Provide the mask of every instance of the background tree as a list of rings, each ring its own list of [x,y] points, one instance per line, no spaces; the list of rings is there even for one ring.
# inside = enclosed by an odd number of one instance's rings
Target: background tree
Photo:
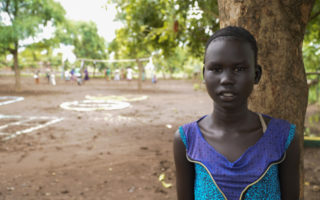
[[[62,63],[62,55],[53,55],[53,53],[54,49],[59,47],[60,43],[60,41],[57,37],[53,37],[49,39],[44,39],[40,41],[31,44],[27,46],[24,50],[20,52],[19,57],[19,64],[20,68],[30,67],[35,68],[43,67],[42,66],[43,63],[50,63],[50,66],[55,67],[59,67]]]
[[[157,70],[161,70],[163,74],[169,73],[171,77],[173,73],[178,73],[182,71],[187,72],[193,72],[197,67],[196,62],[185,62],[190,58],[194,58],[201,61],[203,54],[203,45],[212,33],[219,28],[218,13],[218,6],[216,0],[197,1],[195,0],[161,0],[157,1],[143,0],[131,0],[129,1],[111,1],[117,5],[118,11],[117,19],[123,23],[124,27],[117,31],[116,38],[109,46],[110,52],[115,52],[115,57],[149,57],[153,51],[157,54],[153,56],[155,66],[157,66]],[[189,64],[194,65],[192,71],[188,67]],[[181,57],[182,53],[185,57]]]
[[[150,57],[152,53],[161,49],[160,54],[167,58],[173,55],[176,47],[179,41],[175,39],[180,36],[178,31],[173,31],[175,22],[174,13],[172,11],[170,1],[128,0],[122,0],[118,1],[112,1],[117,5],[118,13],[116,18],[124,24],[124,27],[116,31],[116,38],[109,47],[110,51],[115,53],[116,58],[136,58],[139,70],[138,89],[141,89],[141,84],[142,64],[138,59],[142,57]]]
[[[104,38],[98,34],[98,30],[97,25],[93,22],[65,20],[65,22],[59,25],[56,30],[54,39],[62,44],[74,47],[73,52],[78,59],[83,58],[88,59],[99,60],[103,60],[108,58],[107,49],[106,43]],[[93,76],[95,75],[96,67],[100,69],[105,68],[105,64],[91,61],[86,61],[82,64],[92,64],[94,69]],[[82,66],[81,61],[77,61],[74,65]]]
[[[73,26],[74,26],[73,30],[75,30],[75,35],[73,38],[72,43],[74,47],[73,51],[77,58],[101,59],[105,59],[107,58],[106,49],[106,44],[104,38],[98,35],[98,30],[96,24],[92,22],[85,22],[79,21],[81,22],[74,22]],[[93,75],[94,77],[97,65],[94,61],[93,63],[94,71]],[[101,65],[101,63],[98,64]]]
[[[5,54],[0,54],[0,68],[3,67],[5,67],[9,65],[9,64],[6,58],[7,55]]]
[[[166,78],[164,74],[169,73],[171,79],[173,77],[171,76],[175,73],[183,72],[189,57],[188,52],[184,49],[180,47],[176,47],[172,53],[172,54],[165,56],[161,52],[153,56],[153,61],[156,67],[156,71],[161,72],[163,72],[163,78]]]
[[[50,21],[54,25],[64,20],[64,16],[65,12],[62,6],[58,3],[52,0],[44,0],[40,1],[36,0],[4,0],[0,2],[0,11],[1,15],[0,24],[0,52],[5,53],[9,52],[13,55],[15,76],[15,85],[18,90],[21,88],[20,77],[20,72],[18,60],[18,53],[21,46],[21,41],[27,38],[35,36],[42,31],[43,27]]]

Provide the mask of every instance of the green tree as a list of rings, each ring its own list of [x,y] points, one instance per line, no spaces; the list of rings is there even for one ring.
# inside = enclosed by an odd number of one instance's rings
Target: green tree
[[[74,50],[75,55],[79,58],[101,59],[105,59],[107,55],[106,54],[106,46],[104,38],[98,35],[98,30],[96,24],[92,22],[76,22],[75,21],[76,35],[73,40]]]
[[[4,54],[0,54],[0,69],[1,67],[5,67],[9,66],[9,64],[6,58],[6,55]]]
[[[103,59],[107,59],[106,49],[107,51],[106,44],[104,38],[98,35],[98,31],[95,23],[91,22],[76,22],[75,26],[77,30],[77,37],[74,38],[73,43],[74,47],[75,47],[73,51],[78,58]],[[95,74],[96,68],[98,65],[99,69],[103,67],[104,63],[98,63],[97,65],[94,61],[93,65],[94,69],[94,72],[93,77]]]
[[[51,66],[56,67],[61,64],[61,59],[62,61],[61,55],[59,56],[54,56],[53,53],[54,48],[60,47],[59,46],[60,42],[59,38],[55,37],[53,37],[49,39],[44,39],[40,41],[29,45],[20,53],[19,58],[20,68],[29,67],[37,68],[40,67],[39,63],[50,63]]]
[[[124,24],[124,27],[117,31],[115,42],[120,46],[118,54],[124,57],[129,57],[134,58],[144,56],[150,56],[151,52],[156,49],[163,48],[165,54],[169,54],[170,52],[179,42],[175,40],[176,36],[172,31],[174,22],[172,9],[165,9],[171,6],[169,1],[161,1],[139,0],[115,0],[112,2],[116,3],[119,12],[118,13],[116,18]],[[168,21],[163,19],[168,18]],[[157,46],[157,48],[153,47]]]
[[[203,56],[203,45],[209,37],[212,32],[218,29],[219,25],[218,16],[218,6],[216,0],[197,1],[195,0],[158,0],[160,1],[144,0],[116,1],[112,1],[118,6],[118,12],[117,19],[123,23],[124,27],[116,31],[116,38],[109,46],[110,51],[115,52],[116,57],[143,57],[150,56],[152,51],[161,52],[155,58],[155,64],[160,68],[170,73],[177,72],[182,69],[181,64],[171,64],[180,60],[179,54],[185,52],[185,57],[181,63],[185,63],[186,57],[192,57],[199,58]]]
[[[169,73],[172,78],[172,76],[174,73],[181,72],[183,71],[186,63],[187,63],[188,59],[189,56],[187,51],[184,49],[180,47],[176,47],[178,48],[175,48],[172,54],[165,56],[162,51],[159,53],[153,56],[153,60],[155,67],[156,65],[157,71],[159,71]]]
[[[21,87],[20,78],[20,72],[18,60],[18,53],[21,46],[21,41],[27,38],[36,36],[41,31],[43,26],[46,26],[49,21],[54,25],[56,25],[64,20],[65,12],[61,5],[53,0],[2,0],[0,3],[0,52],[5,53],[10,52],[13,56],[14,61],[15,81],[15,86],[18,91]]]
[[[320,27],[320,1],[316,1],[314,6],[306,29],[306,33],[304,39],[303,48],[303,52],[304,64],[307,72],[320,72],[320,31],[319,33]],[[309,90],[309,103],[320,102],[319,94],[320,92],[320,81],[319,83],[320,78],[318,73],[318,75],[307,75],[308,80]]]
[[[138,89],[140,90],[142,86],[141,80],[143,64],[137,58],[152,56],[152,52],[162,49],[162,56],[168,58],[174,54],[175,50],[180,41],[175,38],[179,37],[179,32],[174,30],[174,26],[178,23],[175,19],[173,10],[171,6],[172,1],[162,1],[140,0],[119,0],[121,1],[112,0],[116,4],[118,9],[117,20],[121,21],[124,25],[124,27],[116,31],[116,38],[109,46],[109,50],[115,53],[115,58],[134,58],[136,59],[139,70]]]
[[[94,22],[74,21],[65,21],[67,22],[58,27],[56,33],[56,37],[60,42],[65,44],[74,46],[73,52],[77,58],[94,59],[106,59],[107,55],[106,50],[107,50],[106,43],[103,37],[98,34],[98,30],[96,25]],[[104,64],[102,63],[97,64],[93,63],[94,69],[98,64],[100,69]]]

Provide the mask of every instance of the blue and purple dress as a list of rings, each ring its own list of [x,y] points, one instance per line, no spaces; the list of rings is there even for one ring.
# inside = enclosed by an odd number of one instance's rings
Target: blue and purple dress
[[[198,123],[202,118],[197,121],[184,125],[179,128],[181,138],[186,148],[187,160],[195,164],[194,200],[218,200],[222,199],[233,200],[260,200],[264,199],[271,200],[280,200],[281,196],[278,166],[285,158],[285,153],[291,142],[295,133],[295,126],[284,120],[274,118],[264,115],[262,115],[271,119],[266,127],[261,115],[259,115],[264,131],[263,135],[253,146],[249,147],[239,159],[233,162],[228,161],[225,157],[214,149],[204,138],[199,128]]]

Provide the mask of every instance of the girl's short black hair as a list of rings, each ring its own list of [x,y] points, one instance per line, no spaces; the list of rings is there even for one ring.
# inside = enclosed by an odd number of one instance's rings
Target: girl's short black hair
[[[256,40],[252,34],[247,30],[241,27],[232,26],[228,26],[226,27],[221,29],[215,32],[208,40],[205,47],[205,54],[206,56],[207,49],[211,42],[216,39],[222,37],[230,37],[244,41],[249,43],[254,53],[255,64],[257,64],[257,61],[258,49]]]

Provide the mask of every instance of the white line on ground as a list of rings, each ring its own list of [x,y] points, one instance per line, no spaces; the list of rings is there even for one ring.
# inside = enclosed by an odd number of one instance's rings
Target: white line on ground
[[[2,96],[1,98],[0,96],[0,100],[8,100],[6,101],[0,102],[0,106],[16,102],[24,100],[24,97],[10,96]]]
[[[20,131],[16,131],[16,132],[12,134],[3,132],[0,132],[0,135],[7,135],[6,137],[2,138],[2,141],[5,141],[16,137],[23,134],[29,133],[33,131],[53,124],[59,122],[63,120],[64,118],[51,117],[43,116],[35,117],[37,116],[33,116],[31,117],[27,117],[27,119],[18,121],[16,122],[9,123],[0,127],[0,129],[4,129],[10,126],[20,125],[25,124],[30,121],[35,120],[40,120],[38,119],[44,120],[48,120],[48,122],[31,127]],[[15,115],[9,116],[11,115],[1,115],[0,113],[0,120],[3,119],[22,119],[25,117]]]
[[[109,110],[122,109],[126,108],[130,106],[130,103],[126,102],[109,100],[83,100],[81,101],[65,102],[61,104],[60,105],[61,108],[69,110],[82,111],[86,111],[105,110]]]

